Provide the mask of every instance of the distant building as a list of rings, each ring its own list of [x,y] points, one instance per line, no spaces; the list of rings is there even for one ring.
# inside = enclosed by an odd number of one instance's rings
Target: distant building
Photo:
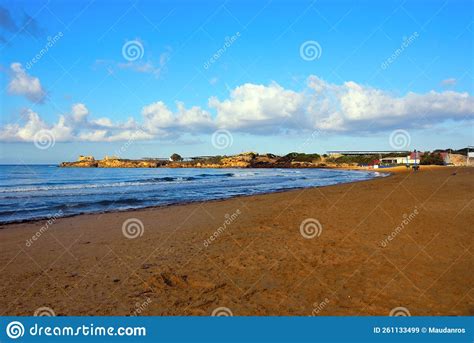
[[[467,157],[466,164],[469,165],[473,164],[474,160],[474,146],[468,146],[467,151]]]
[[[85,156],[81,155],[78,157],[78,161],[95,161],[94,157],[92,156]]]
[[[116,160],[120,158],[117,156],[106,156],[105,155],[104,160]]]
[[[408,151],[382,151],[372,150],[368,151],[360,150],[349,151],[337,150],[335,151],[327,151],[328,155],[333,156],[331,157],[342,156],[361,156],[376,155],[399,154],[407,154],[410,152]]]
[[[407,156],[403,157],[386,157],[381,159],[381,163],[384,164],[405,164],[409,163],[409,157]]]
[[[408,155],[404,157],[399,157],[391,156],[382,158],[381,161],[382,164],[410,164],[408,165],[420,164],[421,157],[425,154],[422,152],[417,151],[416,153],[412,152]],[[450,154],[447,152],[439,152],[443,160],[444,164],[449,164],[451,163]]]

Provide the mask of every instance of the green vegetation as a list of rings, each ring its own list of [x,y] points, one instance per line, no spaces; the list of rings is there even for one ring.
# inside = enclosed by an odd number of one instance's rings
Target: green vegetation
[[[376,160],[386,157],[403,157],[407,156],[407,153],[390,153],[392,154],[370,155],[345,155],[337,157],[327,157],[326,161],[339,164],[352,164],[367,165],[371,163]]]
[[[184,160],[183,159],[179,154],[175,153],[173,153],[170,157],[171,160],[175,162],[180,161]]]
[[[200,163],[203,164],[219,164],[223,158],[227,157],[218,155],[216,156],[212,156],[200,158],[193,158],[191,162],[189,163],[194,164]]]
[[[444,165],[444,161],[440,153],[425,153],[421,156],[420,163],[422,165]]]
[[[282,157],[283,160],[289,161],[304,162],[308,162],[317,161],[321,159],[320,155],[315,153],[311,154],[292,152]]]
[[[326,161],[339,164],[352,164],[354,163],[362,165],[366,165],[374,161],[379,159],[379,155],[343,155],[345,156],[335,157],[330,157],[326,159]]]

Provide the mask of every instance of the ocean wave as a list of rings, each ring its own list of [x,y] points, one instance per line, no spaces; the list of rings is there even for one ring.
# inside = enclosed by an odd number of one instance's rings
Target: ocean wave
[[[5,187],[0,189],[0,193],[34,192],[43,191],[48,191],[55,190],[59,191],[64,190],[87,189],[101,188],[108,187],[122,187],[139,186],[150,185],[158,183],[173,182],[183,182],[197,180],[193,177],[163,177],[161,178],[154,178],[146,179],[138,181],[125,181],[109,183],[83,184],[55,185],[41,186],[13,187],[9,188]]]
[[[209,177],[231,177],[235,175],[234,173],[227,173],[219,174],[215,174],[201,173],[203,174],[199,174],[196,176],[204,178]]]
[[[43,212],[54,213],[61,211],[66,214],[71,213],[75,213],[76,210],[81,209],[102,209],[106,208],[111,205],[127,205],[131,207],[136,207],[141,204],[146,203],[150,201],[149,199],[123,198],[124,199],[104,199],[93,201],[78,202],[61,204],[50,204],[46,206],[41,206],[17,209],[0,210],[0,216],[5,216],[14,214],[38,212],[43,213]]]
[[[82,184],[70,184],[60,183],[45,185],[40,185],[16,187],[4,187],[0,188],[0,193],[12,193],[27,192],[54,191],[101,188],[139,186],[151,185],[159,183],[173,182],[178,183],[205,179],[208,178],[215,178],[219,177],[223,178],[235,176],[235,173],[213,174],[202,173],[194,176],[157,177],[134,181],[125,181],[106,183]]]
[[[315,187],[368,179],[386,175],[378,172],[372,173],[355,171],[309,170],[285,170],[281,169],[267,170],[227,170],[178,170],[171,172],[151,172],[133,174],[132,172],[110,171],[91,176],[90,171],[74,171],[78,174],[69,175],[54,173],[40,177],[33,175],[24,177],[12,174],[11,180],[14,184],[0,185],[0,223],[46,217],[61,210],[65,216],[83,213],[94,213],[198,201],[202,201],[228,198],[234,196],[278,192],[283,190],[310,187]]]

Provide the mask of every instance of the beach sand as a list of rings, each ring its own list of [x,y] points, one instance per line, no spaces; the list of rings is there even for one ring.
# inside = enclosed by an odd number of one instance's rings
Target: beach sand
[[[79,216],[55,220],[45,229],[46,221],[4,225],[0,231],[0,314],[5,315],[32,315],[39,307],[49,307],[58,315],[210,315],[217,308],[224,307],[236,315],[388,315],[396,307],[404,307],[412,315],[474,315],[473,239],[474,217],[474,168],[424,168],[416,174],[402,167],[392,176],[363,182],[206,202],[133,211]],[[138,218],[143,224],[142,236],[130,239],[124,236],[121,225],[129,218]],[[320,221],[314,238],[305,238],[300,231],[301,222],[310,218]],[[28,247],[25,242],[35,234],[37,239]],[[307,235],[313,234],[309,225]]]

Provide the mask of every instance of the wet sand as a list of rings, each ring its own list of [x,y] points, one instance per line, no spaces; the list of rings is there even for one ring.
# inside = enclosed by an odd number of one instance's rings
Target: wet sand
[[[395,170],[392,176],[363,182],[216,201],[124,212],[77,216],[55,220],[3,225],[0,231],[0,314],[5,315],[32,315],[38,308],[49,307],[57,315],[209,315],[216,310],[237,315],[388,315],[394,308],[402,307],[412,315],[474,315],[473,239],[474,217],[474,168],[424,168],[415,174],[403,167]],[[133,218],[143,223],[143,228],[131,225],[124,236],[123,223]]]

